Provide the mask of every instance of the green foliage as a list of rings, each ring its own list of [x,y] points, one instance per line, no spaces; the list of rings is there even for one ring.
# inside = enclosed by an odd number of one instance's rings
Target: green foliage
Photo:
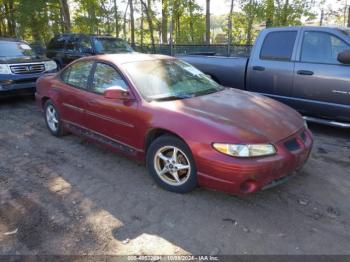
[[[130,7],[125,11],[127,0],[24,0],[0,0],[0,36],[16,36],[32,42],[39,42],[45,45],[56,34],[68,31],[96,34],[109,34],[114,35],[120,31],[126,40],[130,40],[131,33],[130,20]],[[171,21],[173,21],[173,41],[177,44],[203,44],[205,40],[205,6],[199,6],[198,0],[133,0],[136,43],[150,44],[152,35],[155,43],[168,41],[170,36]],[[303,21],[314,19],[315,15],[310,11],[314,5],[315,0],[234,0],[235,5],[239,10],[235,9],[232,18],[232,35],[234,44],[252,44],[258,32],[265,26],[278,26],[301,25]],[[211,26],[213,42],[217,41],[224,42],[228,34],[228,15],[211,16]],[[215,34],[220,34],[216,39]],[[64,3],[70,3],[68,7]],[[68,18],[64,15],[68,12]],[[140,22],[143,16],[143,23]],[[212,5],[216,2],[212,1]]]

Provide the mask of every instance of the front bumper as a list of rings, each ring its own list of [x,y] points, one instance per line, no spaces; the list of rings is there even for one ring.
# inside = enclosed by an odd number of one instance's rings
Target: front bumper
[[[36,85],[36,80],[41,76],[48,73],[53,73],[57,71],[55,70],[51,70],[53,71],[47,71],[42,73],[30,74],[0,74],[0,96],[4,96],[13,95],[21,93],[29,93],[34,94]]]
[[[200,186],[239,195],[248,193],[252,193],[257,191],[275,186],[287,180],[293,172],[301,168],[306,162],[310,154],[313,143],[312,133],[307,129],[303,129],[289,137],[280,141],[275,144],[277,151],[277,155],[266,157],[260,157],[245,159],[232,157],[219,153],[212,149],[203,151],[197,157],[196,161],[198,168],[198,182]]]

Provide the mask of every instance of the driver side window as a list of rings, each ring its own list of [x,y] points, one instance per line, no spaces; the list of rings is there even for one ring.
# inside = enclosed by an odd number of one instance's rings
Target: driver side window
[[[124,80],[123,80],[121,76],[112,66],[102,63],[96,63],[96,68],[94,73],[94,77],[92,87],[92,91],[96,93],[103,94],[103,93],[107,88],[115,86],[119,86],[125,89],[128,89],[128,87]]]

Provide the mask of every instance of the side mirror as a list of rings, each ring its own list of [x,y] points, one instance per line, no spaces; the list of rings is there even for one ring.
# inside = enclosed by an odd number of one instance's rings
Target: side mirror
[[[350,65],[350,50],[346,50],[338,54],[338,55],[337,59],[340,63]]]
[[[114,99],[129,100],[133,99],[133,98],[129,91],[122,87],[118,86],[108,87],[104,92],[104,97],[108,99]]]

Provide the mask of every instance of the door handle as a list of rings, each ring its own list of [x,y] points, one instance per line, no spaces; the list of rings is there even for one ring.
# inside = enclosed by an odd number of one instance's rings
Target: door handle
[[[304,70],[301,70],[297,71],[297,74],[300,75],[309,75],[310,76],[314,74],[314,72],[312,71]]]
[[[252,69],[256,71],[265,71],[265,67],[259,66],[253,66],[253,68]]]

